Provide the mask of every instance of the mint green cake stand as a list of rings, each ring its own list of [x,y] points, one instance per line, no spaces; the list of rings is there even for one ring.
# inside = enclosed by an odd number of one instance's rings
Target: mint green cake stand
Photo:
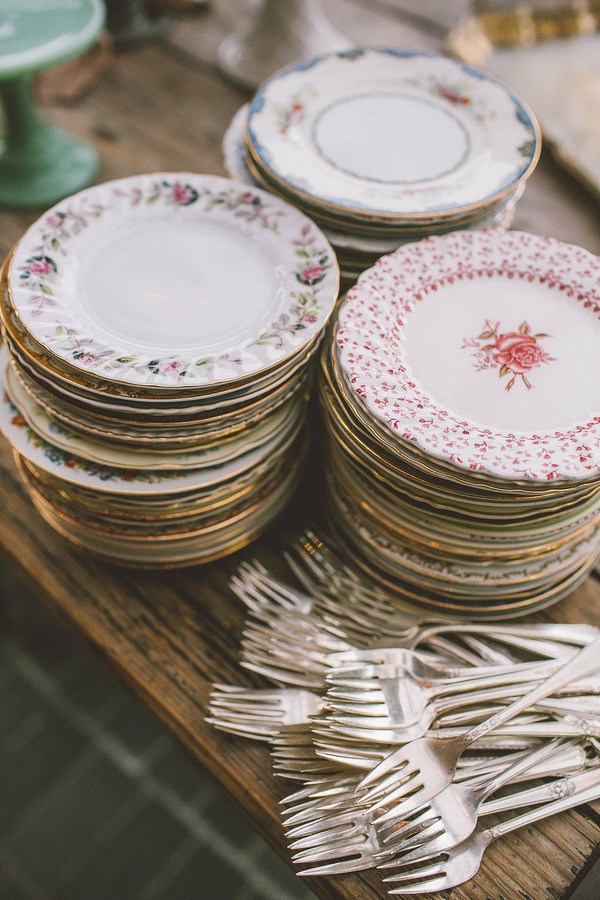
[[[97,38],[104,24],[104,8],[102,0],[0,0],[0,93],[4,114],[4,130],[0,156],[0,204],[13,207],[49,206],[89,184],[98,171],[98,156],[93,148],[41,120],[35,107],[31,81],[33,73],[78,55]]]

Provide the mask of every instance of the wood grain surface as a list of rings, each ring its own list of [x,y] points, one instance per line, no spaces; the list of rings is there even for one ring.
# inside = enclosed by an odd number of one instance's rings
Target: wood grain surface
[[[266,747],[215,732],[203,719],[212,682],[259,684],[237,665],[237,651],[244,615],[239,602],[228,590],[228,579],[242,558],[256,557],[278,571],[282,538],[309,523],[321,522],[320,497],[309,472],[299,495],[276,529],[247,551],[220,563],[177,572],[139,573],[102,564],[67,544],[47,526],[35,512],[18,477],[9,447],[3,442],[0,448],[0,502],[3,512],[0,543],[4,559],[14,565],[137,693],[199,762],[225,788],[267,841],[288,859],[276,804],[288,787],[272,778]],[[44,117],[95,144],[103,161],[101,180],[142,172],[174,170],[223,174],[220,145],[224,128],[247,95],[221,78],[213,63],[218,43],[239,16],[240,0],[215,0],[207,13],[179,21],[163,41],[117,55],[113,64],[83,100],[74,106],[41,106]],[[566,898],[597,855],[600,842],[600,818],[590,806],[517,833],[492,846],[476,879],[451,892],[452,900],[500,900]],[[519,205],[514,227],[553,235],[596,251],[600,250],[600,223],[594,202],[573,178],[544,156]],[[438,49],[449,17],[435,17],[436,5],[379,0],[375,3],[328,0],[324,4],[333,23],[356,41],[424,49]],[[318,897],[372,900],[388,896],[378,874],[367,873],[308,881]],[[600,582],[591,576],[573,595],[544,614],[548,620],[600,623]],[[4,255],[39,213],[0,212],[0,250]]]

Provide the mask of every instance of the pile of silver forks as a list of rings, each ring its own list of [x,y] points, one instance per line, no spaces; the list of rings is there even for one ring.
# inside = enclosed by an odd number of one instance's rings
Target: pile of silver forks
[[[285,556],[301,588],[292,588],[271,575],[260,563],[242,564],[231,586],[249,610],[241,647],[241,665],[267,679],[264,690],[215,684],[208,719],[221,730],[270,743],[275,775],[300,783],[282,802],[282,818],[293,859],[301,875],[339,874],[378,866],[390,895],[447,890],[474,877],[488,844],[503,834],[600,797],[600,630],[588,625],[425,621],[399,607],[362,580],[315,534],[307,531]],[[484,822],[495,813],[493,826]]]

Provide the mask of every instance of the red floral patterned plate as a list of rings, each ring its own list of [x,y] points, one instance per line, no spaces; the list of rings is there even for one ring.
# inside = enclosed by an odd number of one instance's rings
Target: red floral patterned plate
[[[348,294],[339,314],[337,344],[341,369],[356,398],[401,441],[408,441],[425,453],[465,469],[513,480],[587,479],[600,474],[600,260],[584,249],[548,238],[517,232],[481,232],[458,232],[405,246],[378,261]]]

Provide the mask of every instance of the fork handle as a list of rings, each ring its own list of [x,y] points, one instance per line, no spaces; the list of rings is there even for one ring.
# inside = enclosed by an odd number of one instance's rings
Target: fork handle
[[[487,815],[514,810],[527,806],[559,799],[564,795],[573,793],[573,787],[577,790],[584,789],[597,783],[599,779],[598,766],[582,769],[586,761],[581,759],[582,754],[575,752],[571,748],[546,763],[532,768],[527,774],[526,778],[549,778],[553,779],[535,787],[522,790],[496,799],[488,800],[481,805],[479,815]]]
[[[499,788],[516,780],[525,772],[567,746],[567,741],[556,739],[543,745],[532,753],[525,752],[522,757],[483,784],[474,788],[474,793],[477,799],[481,801],[492,794]]]
[[[583,648],[563,666],[551,676],[540,683],[527,693],[493,716],[466,732],[462,739],[463,749],[489,732],[508,721],[522,711],[561,689],[575,680],[583,678],[596,672],[600,669],[600,636]]]
[[[440,623],[423,627],[414,646],[416,646],[431,635],[442,633],[476,634],[489,635],[496,638],[500,635],[513,635],[519,637],[537,639],[547,637],[566,644],[583,645],[590,643],[598,637],[600,631],[594,626],[583,624],[572,624],[558,625],[554,623],[537,623],[533,625],[512,625],[508,623],[501,623],[497,625],[473,624],[464,623],[451,625]]]
[[[594,772],[597,777],[596,783],[587,788],[577,790],[576,786],[577,782],[573,779],[562,779],[562,787],[568,792],[567,796],[543,805],[486,830],[490,840],[494,840],[522,827],[527,826],[548,817],[582,804],[594,801],[600,797],[600,773]]]

